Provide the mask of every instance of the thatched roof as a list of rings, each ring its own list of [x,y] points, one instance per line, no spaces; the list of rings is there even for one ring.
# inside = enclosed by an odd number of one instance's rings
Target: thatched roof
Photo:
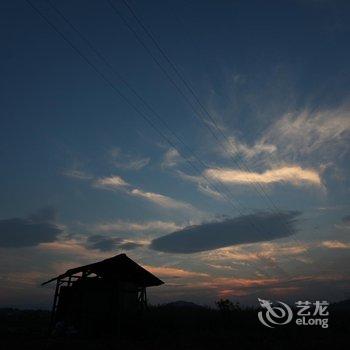
[[[113,257],[94,263],[70,269],[63,274],[43,283],[42,286],[53,281],[67,277],[81,273],[94,274],[103,278],[120,281],[124,281],[136,283],[139,286],[147,287],[154,286],[158,286],[165,283],[151,273],[135,262],[124,254],[120,254]]]

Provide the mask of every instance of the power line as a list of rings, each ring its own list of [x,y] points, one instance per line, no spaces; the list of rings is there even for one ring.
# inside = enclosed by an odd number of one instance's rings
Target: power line
[[[194,112],[196,116],[210,132],[224,152],[226,152],[238,167],[242,170],[241,160],[239,163],[235,158],[232,157],[231,152],[227,152],[226,148],[220,139],[207,122],[201,117],[203,113],[198,113],[192,102],[179,87],[174,79],[170,75],[146,44],[145,44],[143,40],[125,18],[121,12],[117,9],[112,0],[107,0],[114,11],[133,34],[137,40],[144,48],[152,58],[157,65],[176,89],[189,105]],[[184,78],[170,58],[157,42],[153,35],[142,22],[128,3],[124,0],[121,1],[128,7],[133,16],[155,45],[162,55],[191,94],[202,110],[207,115],[211,122],[223,137],[225,140],[226,144],[231,145],[231,144],[227,137],[217,125],[215,120],[201,102],[191,86]],[[252,181],[248,181],[254,185],[257,192],[260,196],[267,196],[261,184]],[[251,171],[246,165],[245,170],[251,173]],[[278,211],[278,207],[274,208]]]
[[[30,0],[25,0],[53,30],[85,61],[113,90],[116,94],[120,97],[146,121],[162,138],[164,138],[169,145],[178,151],[181,156],[197,171],[198,169],[190,160],[183,156],[176,146],[152,121],[123,94],[113,83],[113,82],[106,77],[94,64],[90,59],[86,57],[82,51],[64,34],[60,31],[58,27],[43,14]],[[236,210],[242,215],[245,215],[235,205],[226,194],[221,192],[215,185],[211,184],[210,180],[208,179],[202,174],[201,176],[206,180],[209,185],[213,186],[213,188],[225,198],[232,206]],[[84,42],[85,41],[90,43],[91,47],[95,53],[99,53],[92,45],[85,37],[81,35],[82,38],[85,38]],[[67,23],[80,35],[80,33],[67,19]],[[254,229],[258,229],[250,219],[249,222]],[[62,17],[64,15],[61,13]],[[101,57],[103,57],[100,53]]]
[[[205,169],[207,166],[196,154],[175,132],[173,132],[168,124],[148,103],[128,82],[110,63],[92,44],[73,24],[52,2],[48,0],[48,2],[51,6],[56,12],[82,39],[95,54],[109,67],[112,71],[134,94],[157,118],[167,129],[187,150]],[[217,187],[211,183],[209,179],[198,170],[191,161],[187,159],[182,155],[183,158],[191,163],[191,166],[195,168],[206,181],[211,186],[222,196],[232,204],[232,202],[229,197],[225,197],[221,191]],[[220,179],[216,179],[224,189],[226,191],[232,195],[230,191]],[[175,149],[181,154],[172,142],[171,146]],[[239,210],[235,206],[235,208],[241,215],[245,214]],[[244,210],[245,208],[239,202],[236,198],[237,204],[242,206]],[[252,225],[256,228],[255,224]],[[168,144],[170,142],[167,140]],[[164,138],[164,135],[161,136]]]
[[[213,130],[209,124],[198,115],[196,110],[193,106],[192,103],[179,87],[175,81],[163,66],[136,31],[125,18],[121,12],[117,9],[112,0],[107,0],[114,11],[133,34],[137,40],[144,48],[162,71],[189,105],[194,112],[196,117],[200,119],[202,123],[206,126],[219,145],[230,157],[239,168],[241,171],[243,166],[245,171],[252,173],[248,166],[240,159],[238,161],[232,157],[231,152],[227,152],[227,149]],[[214,117],[209,112],[200,100],[194,90],[181,73],[168,55],[158,42],[152,33],[143,23],[131,6],[126,0],[122,0],[122,1],[140,26],[151,40],[155,46],[170,66],[187,89],[214,126],[216,131],[219,132],[224,139],[227,145],[232,145],[226,134],[218,127]],[[258,182],[251,180],[250,183],[253,184],[256,191],[261,198],[266,198],[277,214],[280,214],[280,210],[266,192],[262,185]],[[239,157],[239,153],[236,146],[236,153]],[[289,231],[289,227],[281,220],[286,227]]]
[[[156,117],[170,133],[174,137],[183,145],[186,149],[203,167],[203,168],[207,168],[207,166],[187,144],[173,131],[169,125],[159,114],[131,85],[114,67],[106,58],[102,53],[95,48],[87,37],[86,38],[61,11],[49,0],[47,1],[50,5],[63,20],[75,31],[94,53],[108,66],[111,70],[129,89]],[[176,147],[172,144],[171,146],[175,149],[180,153]],[[225,185],[220,181],[218,181],[223,187]],[[182,154],[182,156],[186,161],[186,159]],[[204,177],[203,173],[200,175]],[[226,188],[227,192],[229,190]],[[222,193],[219,191],[220,195]]]
[[[130,25],[121,12],[117,9],[112,0],[107,0],[111,7],[125,25],[133,34],[137,40],[148,53],[156,64],[161,70],[176,89],[189,105],[196,115],[207,128],[223,150],[227,153],[240,170],[244,170],[251,174],[252,172],[248,165],[244,163],[239,155],[239,150],[235,146],[235,152],[238,156],[238,160],[233,157],[230,151],[228,153],[226,148],[208,123],[202,118],[203,114],[201,113],[197,115],[197,110],[187,96],[179,87],[176,82],[153,53],[134,28]],[[121,0],[128,9],[136,21],[150,39],[177,76],[187,89],[205,114],[214,126],[216,131],[220,133],[226,143],[226,145],[233,146],[225,133],[218,127],[215,119],[209,112],[200,100],[190,83],[186,80],[164,49],[160,45],[152,33],[144,24],[128,2],[127,0]],[[301,243],[293,236],[294,232],[292,232],[282,217],[281,211],[259,182],[251,180],[250,183],[254,185],[254,188],[260,198],[268,201],[272,207],[272,209],[280,219],[280,221],[294,241],[301,246]]]
[[[90,59],[88,59],[78,47],[72,43],[67,36],[60,31],[58,27],[43,14],[30,0],[25,0],[39,15],[70,47],[101,77],[113,90],[117,95],[121,98],[139,115],[173,148],[178,151],[181,156],[197,171],[199,170],[189,159],[185,157],[175,144],[149,119],[141,110],[137,107],[115,86],[112,81],[107,78],[93,63]],[[233,206],[234,210],[237,210],[241,215],[245,215],[244,214],[232,201],[213,184],[212,185],[210,181],[205,175],[201,174],[201,175],[207,182],[211,186],[219,193]]]
[[[203,167],[204,169],[208,167],[196,154],[170,127],[169,125],[159,114],[128,82],[110,63],[92,44],[73,24],[50,0],[47,1],[56,12],[82,39],[88,46],[112,71],[133,93],[137,97],[157,118],[166,128],[186,149]],[[224,189],[227,192],[232,196],[232,192],[230,190],[220,179],[216,178],[216,180]],[[206,176],[197,169],[202,177],[208,182],[209,186],[214,186]],[[236,198],[237,205],[242,207],[245,210],[247,210]],[[213,188],[222,196],[223,196],[222,192],[215,187]],[[238,212],[242,215],[244,214],[241,211]],[[181,153],[173,146],[179,153]],[[182,157],[186,158],[182,154]],[[193,168],[193,162],[192,165]]]

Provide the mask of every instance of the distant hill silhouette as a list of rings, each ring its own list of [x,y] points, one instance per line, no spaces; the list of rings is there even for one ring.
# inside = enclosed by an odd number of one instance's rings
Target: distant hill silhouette
[[[345,300],[331,304],[330,306],[331,310],[342,311],[350,311],[350,299],[346,299],[348,300]]]
[[[180,301],[176,301],[165,304],[162,306],[168,307],[182,309],[201,309],[205,308],[205,307],[192,302],[179,300]]]

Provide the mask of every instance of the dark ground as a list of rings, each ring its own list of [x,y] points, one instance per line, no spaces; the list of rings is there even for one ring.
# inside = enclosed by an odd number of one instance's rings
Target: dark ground
[[[158,306],[151,307],[147,313],[132,320],[121,328],[120,336],[112,335],[97,335],[92,331],[85,335],[47,337],[47,328],[50,315],[48,311],[30,310],[0,309],[0,343],[1,349],[88,349],[217,349],[319,349],[349,349],[350,327],[350,309],[337,306],[330,307],[329,328],[325,329],[318,326],[306,326],[286,325],[271,329],[267,328],[259,323],[256,309],[250,309],[227,311],[221,311],[198,307],[180,307]]]

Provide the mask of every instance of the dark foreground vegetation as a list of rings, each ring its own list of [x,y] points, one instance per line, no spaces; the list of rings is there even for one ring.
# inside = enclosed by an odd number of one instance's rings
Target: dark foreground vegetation
[[[48,337],[47,328],[49,323],[50,315],[49,311],[30,310],[0,309],[0,327],[1,349],[97,349],[229,349],[345,349],[349,347],[350,329],[350,312],[348,307],[330,306],[329,328],[325,329],[319,326],[298,326],[294,324],[286,325],[270,329],[260,324],[257,318],[257,309],[242,309],[237,305],[223,306],[220,311],[185,303],[181,304],[149,307],[148,312],[126,321],[111,335],[105,334],[91,330],[86,334],[57,335]]]

